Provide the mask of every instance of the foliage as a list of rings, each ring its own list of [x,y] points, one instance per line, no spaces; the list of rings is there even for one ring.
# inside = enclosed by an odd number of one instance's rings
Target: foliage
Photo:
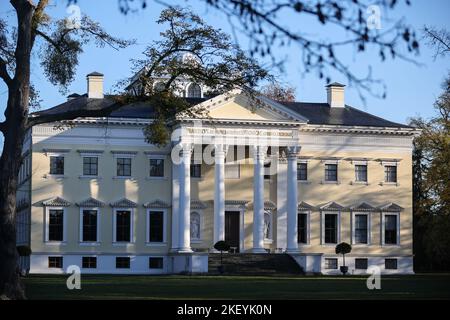
[[[223,252],[224,251],[229,251],[230,249],[230,245],[226,242],[222,240],[219,241],[218,241],[214,244],[214,248],[219,251]]]
[[[284,86],[282,84],[275,82],[273,82],[263,87],[261,91],[263,95],[264,95],[276,101],[287,102],[293,102],[296,100],[295,93],[295,88],[291,86],[288,85]]]
[[[335,248],[335,252],[336,254],[340,254],[344,255],[350,253],[352,249],[351,245],[345,242],[340,242],[342,243],[337,244]]]
[[[32,252],[31,248],[29,246],[25,245],[20,245],[22,246],[17,246],[17,249],[19,256],[30,256]]]

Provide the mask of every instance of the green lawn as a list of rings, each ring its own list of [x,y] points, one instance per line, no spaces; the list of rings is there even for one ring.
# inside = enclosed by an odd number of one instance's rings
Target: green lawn
[[[450,274],[423,274],[412,276],[383,276],[381,282],[382,290],[368,290],[366,286],[366,277],[270,277],[234,276],[141,276],[83,275],[81,282],[81,290],[67,290],[65,276],[33,275],[24,279],[28,299],[450,299]]]

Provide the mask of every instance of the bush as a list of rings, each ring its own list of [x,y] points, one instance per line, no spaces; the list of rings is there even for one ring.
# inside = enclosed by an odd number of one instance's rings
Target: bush
[[[20,245],[22,246],[17,246],[17,249],[19,256],[30,256],[32,252],[31,248],[30,247],[25,245]]]
[[[216,244],[214,246],[215,249],[222,252],[223,251],[229,251],[230,249],[230,245],[226,242],[221,240],[221,241],[216,242]]]

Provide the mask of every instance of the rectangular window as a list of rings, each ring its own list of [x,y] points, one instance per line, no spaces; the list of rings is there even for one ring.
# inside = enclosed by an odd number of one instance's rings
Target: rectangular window
[[[240,165],[238,164],[225,164],[225,179],[239,179],[240,177]]]
[[[130,267],[130,257],[116,257],[116,268],[121,269],[129,269]]]
[[[50,159],[50,174],[60,175],[64,175],[64,157],[62,156],[51,156]]]
[[[82,229],[82,241],[95,242],[97,241],[97,210],[83,210],[82,215],[82,220],[83,224]]]
[[[385,259],[385,269],[397,269],[398,265],[397,267],[397,259]]]
[[[131,176],[131,158],[117,158],[117,176]]]
[[[360,182],[367,182],[367,165],[355,165],[355,181]]]
[[[307,176],[307,163],[297,163],[297,180],[302,181],[307,181],[308,177]]]
[[[130,230],[131,224],[131,212],[128,210],[117,210],[116,213],[116,242],[130,242],[131,238]]]
[[[325,164],[325,181],[337,181],[337,164]]]
[[[82,257],[82,268],[86,268],[93,269],[97,268],[97,258],[95,257]]]
[[[362,258],[358,258],[360,259],[355,259],[355,269],[361,269],[366,270],[368,267],[368,259]]]
[[[164,226],[164,213],[161,211],[150,211],[149,214],[149,242],[163,242]]]
[[[83,157],[83,175],[88,176],[97,176],[98,172],[98,157]]]
[[[149,268],[152,269],[163,269],[163,258],[161,257],[150,257],[149,260]]]
[[[270,173],[271,162],[268,162],[264,164],[264,179],[266,180],[270,180],[271,176]]]
[[[392,166],[386,165],[385,168],[385,182],[397,183],[397,166]]]
[[[164,177],[164,160],[162,159],[150,159],[150,177]]]
[[[325,269],[337,269],[338,267],[338,259],[334,258],[326,258],[325,261]]]
[[[48,257],[48,268],[63,268],[63,257],[59,256],[57,257]]]
[[[303,213],[299,213],[298,216],[298,243],[306,244],[307,242],[307,214]]]
[[[63,241],[63,229],[64,211],[61,209],[50,209],[49,212],[48,233],[48,241]]]
[[[190,174],[192,178],[201,178],[201,164],[192,163],[190,166]]]
[[[367,244],[368,242],[368,215],[364,214],[355,214],[355,222],[354,229],[355,235],[354,240],[356,244]]]
[[[385,215],[384,220],[384,243],[387,244],[397,244],[398,239],[397,238],[397,227],[398,229],[397,222],[397,215]]]
[[[324,242],[327,244],[333,244],[337,243],[338,225],[338,215],[336,214],[325,214],[324,220]]]

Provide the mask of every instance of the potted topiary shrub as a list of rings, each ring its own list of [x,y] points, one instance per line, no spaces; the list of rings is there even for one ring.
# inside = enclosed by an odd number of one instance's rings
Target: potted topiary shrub
[[[345,242],[342,242],[337,245],[335,249],[336,254],[342,254],[343,256],[343,266],[340,267],[340,270],[345,276],[348,271],[348,267],[346,266],[345,265],[345,254],[346,254],[350,253],[352,249],[351,245]]]
[[[219,251],[220,251],[221,264],[220,265],[218,268],[218,270],[221,274],[224,273],[223,258],[222,253],[223,255],[223,251],[229,251],[230,249],[230,245],[226,242],[222,240],[215,243],[214,248]]]

